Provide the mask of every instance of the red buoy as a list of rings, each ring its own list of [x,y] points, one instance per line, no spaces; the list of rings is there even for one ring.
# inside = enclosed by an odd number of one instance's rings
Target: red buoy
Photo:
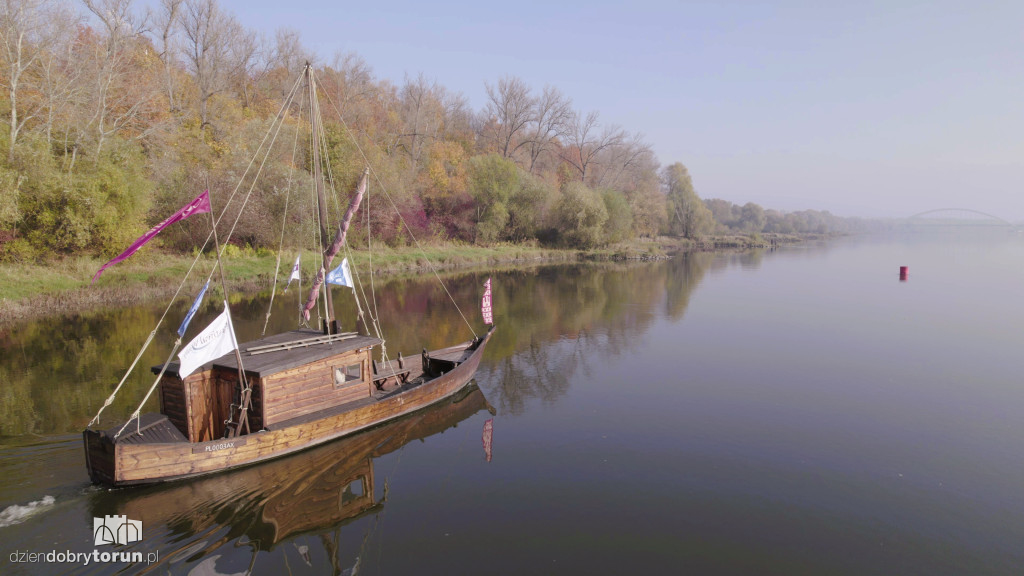
[[[901,266],[900,269],[900,278],[899,278],[901,282],[906,282],[908,279],[908,271],[909,267],[907,266]]]

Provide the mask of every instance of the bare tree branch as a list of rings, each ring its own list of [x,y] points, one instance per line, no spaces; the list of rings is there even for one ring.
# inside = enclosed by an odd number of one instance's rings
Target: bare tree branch
[[[529,172],[534,173],[539,157],[550,149],[555,140],[565,131],[568,122],[572,116],[571,101],[564,97],[558,89],[551,86],[546,86],[541,96],[535,100],[533,117],[526,141],[528,145],[530,157]]]
[[[19,96],[27,92],[39,92],[43,90],[45,71],[37,70],[41,61],[55,43],[71,34],[64,26],[73,21],[73,17],[66,5],[54,0],[1,0],[0,5],[0,65],[0,82],[6,89],[11,108],[9,122],[9,157],[12,158],[19,135],[26,123],[37,116],[45,105],[45,99],[33,98],[19,100]]]
[[[499,80],[496,87],[485,83],[488,100],[486,112],[495,122],[490,124],[489,137],[494,140],[503,157],[511,158],[516,151],[529,142],[522,137],[526,127],[535,118],[534,101],[530,89],[522,80],[516,77],[506,77]]]
[[[580,174],[580,181],[586,183],[588,172],[597,161],[599,154],[608,147],[618,145],[625,139],[625,132],[617,126],[606,127],[598,136],[597,130],[600,126],[598,112],[592,111],[583,119],[577,112],[572,115],[566,137],[569,145],[561,150],[561,157],[573,167]]]
[[[241,54],[249,54],[247,49],[238,49],[234,46],[246,33],[232,16],[222,11],[215,0],[186,0],[180,21],[185,38],[184,51],[186,62],[198,88],[200,125],[203,130],[209,125],[209,101],[215,95],[228,89],[231,85],[232,76],[245,66],[239,60]]]

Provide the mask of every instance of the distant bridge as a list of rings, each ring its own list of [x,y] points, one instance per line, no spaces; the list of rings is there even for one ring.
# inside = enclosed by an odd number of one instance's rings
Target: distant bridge
[[[962,208],[942,208],[922,212],[908,217],[908,223],[917,226],[979,226],[1002,227],[1017,227],[1017,225],[997,216],[975,210]]]

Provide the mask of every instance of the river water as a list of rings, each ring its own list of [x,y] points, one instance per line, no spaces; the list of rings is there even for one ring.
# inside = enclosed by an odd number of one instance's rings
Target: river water
[[[131,362],[162,310],[144,307],[35,322],[0,333],[0,573],[347,574],[867,574],[1020,574],[1024,568],[1024,380],[1024,304],[1024,233],[969,231],[854,237],[763,252],[681,255],[669,261],[537,266],[447,276],[444,281],[478,333],[482,330],[477,307],[485,277],[493,277],[496,332],[472,386],[452,401],[355,437],[264,465],[190,481],[113,491],[89,486],[79,434]],[[391,354],[468,339],[471,331],[432,279],[408,279],[376,284],[377,301]],[[150,383],[147,367],[162,362],[172,340],[161,335],[104,419],[105,426],[130,414]],[[126,545],[93,545],[94,518],[121,514],[143,523],[143,540]],[[269,298],[235,297],[231,304],[240,339],[258,337]],[[276,300],[269,330],[293,328],[295,289]],[[209,301],[195,321],[202,326],[220,311]],[[355,310],[340,288],[335,297],[343,317]],[[90,564],[58,562],[69,553],[90,556]],[[92,552],[141,553],[106,562]],[[484,453],[483,430],[492,426],[491,459]],[[899,266],[909,266],[908,281],[899,280]],[[171,310],[175,327],[184,306]]]

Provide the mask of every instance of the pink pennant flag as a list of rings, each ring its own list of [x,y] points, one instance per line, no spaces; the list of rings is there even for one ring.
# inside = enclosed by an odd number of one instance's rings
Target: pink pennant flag
[[[492,450],[493,428],[493,419],[489,419],[485,421],[483,428],[482,437],[483,446],[485,451],[486,461],[489,462],[492,460]]]
[[[481,308],[483,319],[485,324],[489,325],[493,324],[492,299],[491,280],[489,277],[485,284],[485,291],[482,299]]]
[[[92,279],[93,284],[106,268],[112,265],[123,261],[132,255],[170,224],[183,220],[193,214],[204,213],[209,213],[211,208],[208,191],[204,192],[161,223],[157,225],[135,241],[129,248],[102,266]]]

